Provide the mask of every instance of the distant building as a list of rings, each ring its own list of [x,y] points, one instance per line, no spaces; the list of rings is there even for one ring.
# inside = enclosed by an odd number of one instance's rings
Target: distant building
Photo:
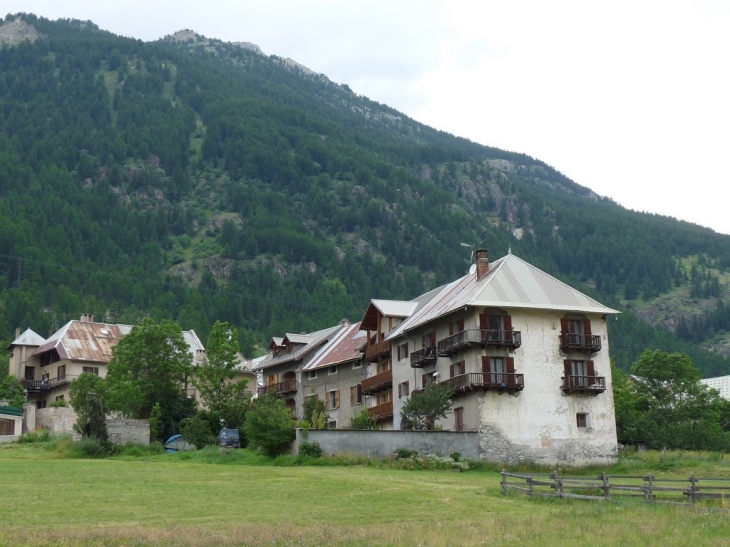
[[[700,382],[715,390],[719,391],[720,395],[725,399],[730,400],[730,375],[725,376],[711,378],[701,379]]]

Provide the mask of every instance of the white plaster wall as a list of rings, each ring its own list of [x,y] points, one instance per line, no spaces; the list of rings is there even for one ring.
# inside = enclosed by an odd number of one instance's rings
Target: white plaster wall
[[[315,393],[327,406],[328,402],[328,392],[334,390],[340,390],[340,408],[327,410],[328,420],[335,420],[337,429],[348,428],[352,416],[367,407],[365,396],[362,397],[362,403],[350,404],[350,387],[361,383],[366,376],[367,368],[362,362],[359,367],[354,367],[352,362],[337,364],[337,374],[328,374],[329,367],[317,368],[317,378],[309,380],[307,371],[301,372],[301,382],[302,406],[305,397]]]

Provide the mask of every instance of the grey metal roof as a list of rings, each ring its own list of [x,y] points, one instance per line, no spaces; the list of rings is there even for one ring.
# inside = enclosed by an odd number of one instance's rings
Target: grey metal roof
[[[586,295],[510,253],[506,256],[492,263],[488,272],[478,281],[475,273],[471,273],[424,295],[412,301],[418,305],[416,311],[393,331],[386,339],[396,338],[404,332],[464,307],[492,307],[515,308],[603,314],[621,313],[603,305]]]
[[[29,328],[28,328],[15,340],[7,347],[9,348],[12,346],[39,346],[43,345],[46,341],[44,338]]]
[[[287,333],[283,340],[287,340],[293,343],[298,344],[304,344],[308,343],[313,340],[313,336],[310,334],[301,334]]]
[[[323,346],[316,353],[300,370],[307,371],[322,368],[336,364],[355,360],[361,357],[361,349],[365,343],[367,337],[365,332],[360,330],[360,323],[355,323],[339,331]]]
[[[374,299],[370,302],[380,311],[383,316],[390,317],[398,317],[402,318],[410,316],[417,307],[417,303],[412,301],[406,301],[384,300]]]
[[[344,327],[341,323],[335,326],[305,335],[311,338],[307,343],[297,347],[293,351],[279,355],[275,357],[271,354],[267,355],[266,358],[255,364],[256,370],[260,370],[287,362],[300,360],[309,353],[328,340],[335,332]]]

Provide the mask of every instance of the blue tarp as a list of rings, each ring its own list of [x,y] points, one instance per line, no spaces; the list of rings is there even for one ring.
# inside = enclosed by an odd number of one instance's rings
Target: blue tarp
[[[167,452],[174,453],[180,451],[185,451],[196,450],[196,446],[184,440],[181,435],[177,434],[169,438],[163,445]]]

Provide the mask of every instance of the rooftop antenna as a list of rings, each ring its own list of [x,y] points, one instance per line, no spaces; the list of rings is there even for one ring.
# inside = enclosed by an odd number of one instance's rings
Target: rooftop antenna
[[[470,249],[471,253],[469,261],[465,259],[465,261],[469,264],[473,264],[474,262],[474,258],[476,245],[465,243],[461,242],[463,243],[460,243],[460,246],[465,247]]]

